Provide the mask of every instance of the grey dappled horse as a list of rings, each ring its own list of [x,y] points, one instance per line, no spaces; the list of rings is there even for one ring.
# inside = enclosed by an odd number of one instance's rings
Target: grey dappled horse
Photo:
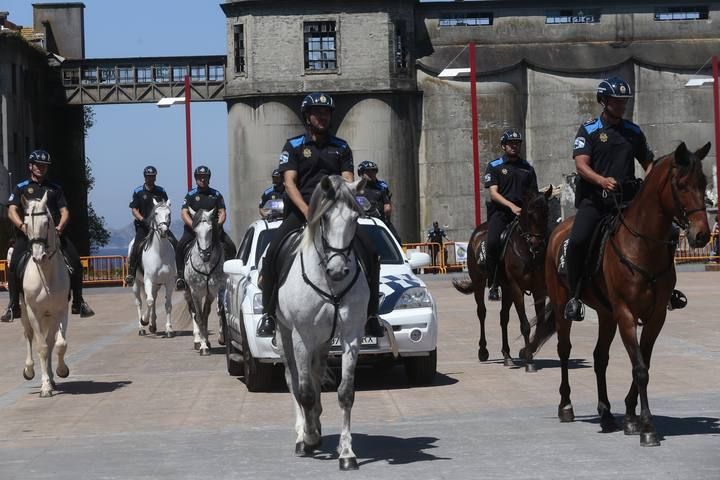
[[[224,289],[226,276],[223,271],[224,251],[220,236],[221,232],[215,214],[215,209],[208,211],[200,209],[196,212],[190,208],[189,212],[193,220],[193,228],[196,237],[185,262],[184,278],[187,286],[185,290],[185,298],[193,319],[193,327],[194,347],[199,350],[201,356],[210,355],[210,347],[208,327],[208,319],[213,301],[218,298]]]
[[[333,336],[339,336],[342,349],[342,376],[338,391],[339,404],[343,414],[338,452],[341,470],[358,469],[358,464],[353,450],[350,429],[351,411],[354,400],[354,377],[359,348],[365,325],[369,295],[368,285],[352,247],[361,211],[353,195],[364,186],[364,180],[349,185],[341,176],[324,177],[316,188],[310,201],[307,225],[286,279],[279,289],[277,314],[279,345],[284,353],[285,375],[288,387],[293,396],[296,413],[296,456],[310,455],[321,444],[321,382],[326,369],[328,354]]]
[[[63,379],[69,375],[69,369],[64,360],[67,344],[65,339],[68,320],[68,304],[70,285],[70,277],[61,251],[60,239],[53,220],[47,208],[47,192],[41,200],[31,200],[26,203],[24,209],[26,213],[24,220],[31,253],[31,257],[26,264],[22,281],[21,307],[22,313],[21,318],[27,345],[27,354],[23,375],[26,380],[34,379],[34,363],[32,353],[32,344],[34,339],[38,350],[42,372],[41,397],[52,397],[55,386],[52,369],[52,348],[57,347],[58,363],[56,374]]]
[[[141,263],[142,268],[138,270],[137,278],[133,285],[133,291],[139,319],[139,335],[146,335],[143,327],[149,325],[149,331],[154,334],[157,330],[156,321],[157,317],[156,306],[159,290],[163,285],[165,289],[165,309],[166,317],[165,334],[167,338],[174,337],[171,321],[172,301],[172,295],[177,274],[174,250],[169,238],[171,218],[170,202],[153,200],[154,206],[149,216],[151,220],[149,234],[142,252]],[[142,299],[143,291],[145,295],[146,309],[143,314]],[[128,248],[128,257],[133,247],[133,239]]]

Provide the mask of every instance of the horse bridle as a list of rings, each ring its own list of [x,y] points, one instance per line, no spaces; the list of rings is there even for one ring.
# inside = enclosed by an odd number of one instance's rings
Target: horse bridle
[[[212,254],[212,250],[215,243],[215,237],[216,233],[214,224],[208,220],[201,220],[201,222],[206,222],[211,224],[211,239],[209,248],[203,249],[200,245],[199,240],[196,234],[196,238],[195,240],[198,250],[201,255],[205,254],[210,255]]]
[[[689,226],[689,216],[700,211],[706,212],[706,207],[703,202],[703,207],[694,208],[694,209],[687,210],[679,199],[678,188],[674,178],[673,171],[678,167],[673,164],[671,168],[671,172],[668,178],[670,182],[674,205],[674,208],[680,212],[680,216],[674,216],[675,223],[683,229],[687,229]]]
[[[48,259],[52,258],[55,254],[59,248],[55,248],[51,253],[49,247],[49,242],[47,237],[45,238],[36,237],[36,238],[28,238],[28,242],[31,247],[34,244],[43,244],[48,251]],[[48,216],[49,214],[48,210],[44,208],[44,210],[36,212],[32,212],[26,215],[31,216],[31,223],[35,223],[33,221],[34,217],[39,216]],[[48,236],[52,234],[48,228]]]
[[[321,236],[321,240],[323,251],[321,252],[316,245],[316,249],[321,259],[321,263],[326,266],[335,256],[341,256],[345,264],[349,262],[349,255],[354,243],[354,238],[350,240],[347,246],[342,248],[337,248],[330,245],[325,236],[325,230],[322,218],[320,222]],[[328,257],[327,253],[328,251],[332,252]]]

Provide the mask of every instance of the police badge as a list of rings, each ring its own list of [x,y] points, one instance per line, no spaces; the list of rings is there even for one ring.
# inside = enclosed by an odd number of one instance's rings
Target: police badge
[[[306,158],[310,158],[312,154],[312,153],[310,149],[306,147],[303,151],[303,156]]]
[[[195,200],[198,201],[200,201],[200,197],[198,194],[196,197],[195,195]]]
[[[33,194],[35,191],[33,187],[29,187],[27,190],[29,194]]]
[[[501,172],[503,175],[507,175],[508,171],[506,168],[503,168],[501,171]]]
[[[600,141],[604,143],[608,141],[608,135],[604,132],[599,135],[599,137]]]

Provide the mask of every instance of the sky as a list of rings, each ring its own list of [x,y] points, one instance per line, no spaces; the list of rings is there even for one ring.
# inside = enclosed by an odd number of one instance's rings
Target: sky
[[[185,118],[183,105],[160,109],[152,104],[94,106],[95,123],[86,140],[86,155],[90,159],[96,183],[89,197],[97,213],[105,218],[108,227],[120,229],[132,221],[129,205],[134,188],[143,183],[142,170],[147,165],[154,165],[158,170],[157,183],[165,187],[173,205],[179,207],[186,192]],[[85,5],[85,45],[87,58],[166,56],[181,55],[225,55],[225,18],[219,6],[221,0],[81,0]],[[228,149],[227,144],[227,112],[225,102],[192,103],[191,108],[193,167],[203,164],[212,169],[211,184],[229,198],[227,174]],[[10,12],[9,20],[23,26],[32,26],[32,3],[59,3],[39,0],[2,0],[0,9]]]

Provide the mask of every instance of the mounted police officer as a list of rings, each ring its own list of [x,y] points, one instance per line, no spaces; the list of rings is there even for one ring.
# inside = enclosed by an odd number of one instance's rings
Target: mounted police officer
[[[181,290],[185,289],[184,272],[186,251],[191,242],[195,240],[195,233],[192,226],[193,222],[189,210],[197,211],[201,209],[208,211],[214,209],[220,231],[220,237],[225,253],[225,259],[234,258],[236,251],[234,243],[222,228],[226,220],[226,208],[223,196],[219,191],[210,187],[211,170],[206,166],[198,166],[194,172],[196,187],[188,192],[184,199],[181,209],[181,217],[184,223],[183,234],[177,245],[176,252],[176,262],[178,277],[176,284],[177,289]]]
[[[311,93],[304,98],[300,109],[307,132],[287,141],[280,156],[278,169],[283,176],[286,191],[285,212],[285,219],[276,232],[268,248],[263,264],[261,281],[263,292],[263,315],[256,332],[259,337],[270,337],[274,335],[276,323],[275,318],[275,311],[277,303],[276,274],[274,264],[278,248],[287,234],[302,227],[307,222],[308,203],[315,188],[322,178],[328,175],[342,175],[347,182],[353,181],[353,159],[352,152],[346,141],[330,135],[331,118],[335,107],[332,97],[323,93]],[[380,264],[371,242],[362,229],[358,228],[355,245],[356,253],[366,269],[370,290],[370,297],[366,327],[366,334],[379,337],[385,335],[378,318],[379,298],[379,280]]]
[[[15,226],[15,235],[16,241],[9,268],[8,283],[8,288],[10,296],[10,303],[6,311],[0,319],[4,321],[10,321],[14,318],[20,318],[19,291],[16,275],[19,261],[28,250],[29,246],[25,230],[24,219],[25,214],[23,202],[32,199],[40,199],[47,193],[47,207],[53,219],[60,238],[62,251],[72,270],[70,277],[73,300],[72,305],[72,313],[87,317],[94,315],[93,311],[83,299],[82,290],[83,271],[78,252],[67,236],[63,234],[70,218],[69,212],[62,188],[46,179],[48,169],[52,162],[49,152],[43,150],[35,150],[29,156],[28,160],[29,178],[16,186],[8,201],[9,205],[8,216],[10,220]]]
[[[135,188],[129,207],[134,218],[135,236],[132,250],[128,259],[128,274],[125,279],[127,285],[132,286],[135,280],[136,270],[141,257],[141,250],[145,239],[149,234],[150,221],[149,216],[153,210],[155,202],[167,201],[168,197],[164,188],[156,184],[157,169],[153,166],[148,166],[143,170],[144,180],[144,184]],[[175,249],[177,245],[177,240],[172,232],[168,229],[169,239]]]
[[[634,97],[630,85],[621,77],[615,76],[599,82],[596,94],[597,102],[604,107],[599,117],[585,123],[580,127],[574,142],[573,155],[579,179],[576,190],[575,204],[577,211],[567,245],[567,262],[568,282],[572,298],[568,301],[564,313],[566,320],[582,321],[584,317],[583,306],[579,298],[587,251],[593,232],[600,219],[613,212],[616,206],[613,196],[615,192],[623,195],[619,202],[629,202],[636,192],[638,183],[634,173],[634,159],[639,162],[647,175],[652,167],[654,156],[648,145],[646,138],[639,126],[623,118],[628,100]],[[681,292],[675,290],[671,298],[671,307],[682,308],[678,301],[687,302]]]
[[[521,213],[526,192],[537,192],[538,188],[535,170],[527,161],[520,156],[520,151],[523,139],[521,133],[513,128],[509,128],[501,136],[500,143],[503,155],[489,163],[484,179],[485,183],[485,188],[489,190],[489,199],[486,203],[488,220],[487,235],[486,261],[488,276],[488,283],[491,289],[497,289],[499,258],[501,251],[501,234],[514,219]]]
[[[261,218],[265,218],[271,213],[263,208],[268,201],[282,199],[285,193],[285,189],[279,169],[274,169],[272,173],[272,185],[263,191],[259,205],[259,213]]]
[[[399,243],[402,243],[400,237],[391,221],[392,206],[391,201],[392,195],[386,182],[377,178],[378,168],[377,163],[367,160],[359,164],[357,171],[358,175],[366,179],[366,183],[363,194],[370,203],[372,209],[367,213],[380,219],[386,224]]]

